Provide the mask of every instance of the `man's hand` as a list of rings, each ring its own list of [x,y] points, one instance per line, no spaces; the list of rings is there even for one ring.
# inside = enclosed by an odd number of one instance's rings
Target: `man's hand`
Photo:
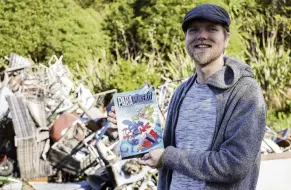
[[[152,150],[148,153],[144,155],[140,160],[139,158],[139,162],[140,164],[149,166],[153,168],[158,168],[162,167],[161,157],[164,151],[164,149],[160,148],[161,149],[156,149]]]
[[[110,123],[110,125],[111,123],[110,128],[115,129],[117,129],[117,123],[116,118],[115,107],[113,106],[112,105],[111,110],[108,115],[107,119]]]

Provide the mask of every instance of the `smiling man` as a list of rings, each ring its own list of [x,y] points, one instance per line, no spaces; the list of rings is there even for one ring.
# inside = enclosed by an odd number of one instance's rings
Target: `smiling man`
[[[232,189],[251,190],[255,189],[258,177],[260,161],[260,146],[264,133],[266,117],[265,103],[259,86],[255,80],[253,73],[248,65],[232,57],[224,56],[224,51],[228,44],[230,33],[230,17],[226,10],[219,6],[208,4],[201,4],[189,11],[186,15],[182,24],[182,28],[185,34],[186,46],[187,51],[195,63],[196,72],[190,79],[179,86],[173,96],[169,108],[166,125],[164,131],[164,139],[165,149],[156,149],[147,154],[141,159],[139,163],[159,169],[158,189],[165,190],[169,189],[174,190],[189,189],[193,190],[208,189]],[[111,112],[109,119],[115,123],[115,114]]]
[[[185,36],[187,52],[195,62],[196,71],[190,79],[180,85],[174,93],[169,106],[167,120],[163,135],[165,149],[156,149],[147,154],[139,162],[154,168],[159,168],[158,190],[184,190],[188,189],[195,190],[205,189],[234,190],[255,190],[257,181],[260,163],[260,148],[265,129],[266,115],[265,103],[259,86],[255,80],[253,73],[248,65],[232,57],[224,56],[224,50],[228,45],[230,34],[230,18],[226,10],[216,5],[208,4],[201,4],[189,11],[185,16],[182,26]],[[116,127],[116,116],[113,109],[109,114],[108,120],[112,122],[112,127]]]

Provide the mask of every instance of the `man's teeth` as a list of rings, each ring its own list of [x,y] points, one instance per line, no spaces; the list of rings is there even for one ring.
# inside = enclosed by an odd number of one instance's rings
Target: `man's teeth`
[[[201,45],[197,45],[196,47],[201,48],[207,48],[211,46],[207,45],[203,45],[205,44]]]

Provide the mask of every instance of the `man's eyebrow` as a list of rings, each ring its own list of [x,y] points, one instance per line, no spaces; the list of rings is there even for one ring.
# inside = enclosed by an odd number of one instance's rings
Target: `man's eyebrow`
[[[210,23],[206,26],[209,27],[216,27],[220,24],[214,23]]]
[[[191,24],[187,27],[189,28],[193,27],[197,27],[198,24]]]

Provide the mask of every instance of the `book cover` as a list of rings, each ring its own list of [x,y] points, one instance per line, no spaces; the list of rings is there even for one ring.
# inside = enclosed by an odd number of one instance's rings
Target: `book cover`
[[[138,157],[142,157],[146,153],[153,149],[160,148],[164,148],[162,137],[162,130],[159,118],[159,113],[157,101],[156,99],[155,88],[151,87],[149,88],[143,88],[138,90],[114,94],[113,98],[116,112],[116,117],[117,121],[120,144],[120,150],[121,158],[124,159]]]

